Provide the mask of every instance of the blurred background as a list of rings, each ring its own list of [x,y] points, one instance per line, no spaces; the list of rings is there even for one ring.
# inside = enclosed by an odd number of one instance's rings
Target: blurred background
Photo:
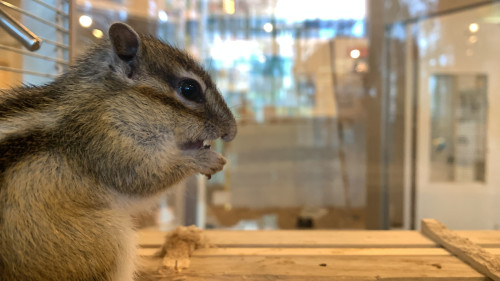
[[[143,33],[149,33],[186,50],[208,69],[238,121],[239,133],[234,142],[213,144],[229,161],[225,169],[208,180],[200,176],[193,176],[172,189],[159,203],[154,212],[137,215],[139,227],[169,229],[176,226],[195,224],[201,228],[254,229],[417,229],[420,218],[433,217],[455,229],[500,229],[500,162],[500,130],[494,129],[500,117],[500,56],[496,58],[500,44],[500,5],[498,1],[464,0],[193,0],[189,1],[171,0],[0,0],[0,89],[26,84],[45,84],[63,72],[88,46],[106,36],[108,26],[115,21],[124,21]],[[16,21],[43,40],[37,51],[13,33],[8,21]]]

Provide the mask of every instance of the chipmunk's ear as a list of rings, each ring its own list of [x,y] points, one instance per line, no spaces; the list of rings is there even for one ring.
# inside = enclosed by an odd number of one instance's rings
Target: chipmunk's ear
[[[138,35],[131,27],[126,24],[122,23],[115,23],[110,26],[108,33],[111,43],[116,54],[122,61],[128,62],[132,61],[135,57],[137,53],[140,43],[140,39]]]

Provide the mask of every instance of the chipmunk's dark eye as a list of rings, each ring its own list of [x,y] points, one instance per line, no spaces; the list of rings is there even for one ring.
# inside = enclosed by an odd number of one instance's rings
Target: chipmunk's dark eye
[[[179,82],[178,86],[178,90],[181,95],[185,98],[191,101],[197,102],[199,103],[204,101],[205,100],[202,91],[201,87],[197,81],[193,79],[184,79]]]

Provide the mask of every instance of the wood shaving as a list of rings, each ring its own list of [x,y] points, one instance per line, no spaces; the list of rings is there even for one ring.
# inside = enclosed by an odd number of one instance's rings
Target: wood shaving
[[[179,272],[190,267],[190,258],[192,254],[196,249],[205,248],[213,248],[215,246],[208,242],[202,230],[193,225],[194,226],[180,226],[166,235],[166,241],[157,255],[163,258],[163,265],[169,269]]]

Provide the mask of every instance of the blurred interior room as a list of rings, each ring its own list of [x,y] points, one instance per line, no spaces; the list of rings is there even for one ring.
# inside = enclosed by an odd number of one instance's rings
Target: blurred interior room
[[[146,0],[0,0],[0,19],[13,18],[41,39],[40,49],[32,50],[10,31],[6,24],[0,25],[0,88],[48,83],[69,67],[88,46],[106,37],[109,24],[118,21],[126,22],[142,33],[149,33],[186,50],[207,68],[238,121],[238,136],[230,143],[217,142],[212,144],[230,160],[223,171],[209,179],[200,175],[189,178],[162,197],[154,211],[137,216],[136,220],[141,227],[169,230],[181,225],[196,225],[203,229],[418,229],[420,219],[432,216],[454,229],[500,229],[500,160],[500,130],[495,129],[500,117],[500,58],[496,57],[500,43],[500,3],[496,1],[468,0],[327,0]]]

